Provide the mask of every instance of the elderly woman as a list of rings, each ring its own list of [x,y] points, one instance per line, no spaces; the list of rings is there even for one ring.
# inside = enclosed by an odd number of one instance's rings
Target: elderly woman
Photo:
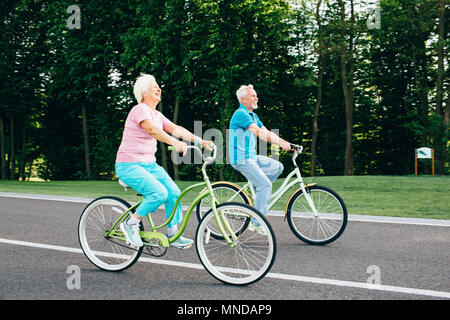
[[[139,233],[139,223],[147,214],[155,212],[163,203],[165,207],[166,217],[170,216],[181,191],[164,169],[156,163],[155,154],[157,150],[157,140],[175,147],[176,151],[186,153],[186,144],[176,139],[170,135],[208,147],[213,143],[197,137],[184,128],[176,125],[166,118],[163,114],[155,109],[161,98],[161,90],[153,76],[145,74],[138,77],[134,85],[134,95],[138,103],[131,109],[126,120],[121,143],[117,153],[115,169],[119,179],[143,195],[144,199],[136,210],[135,214],[131,216],[119,226],[126,236],[127,242],[137,247],[143,246]],[[176,209],[176,213],[173,219],[168,225],[168,237],[173,236],[177,231],[177,226],[182,220],[181,202]],[[170,245],[180,248],[188,247],[192,244],[192,240],[181,237]]]

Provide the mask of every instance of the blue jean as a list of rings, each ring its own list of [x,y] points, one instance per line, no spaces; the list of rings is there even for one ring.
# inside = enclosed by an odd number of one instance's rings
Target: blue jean
[[[136,210],[136,214],[144,218],[147,214],[155,212],[163,203],[165,206],[166,218],[169,218],[180,194],[180,191],[178,187],[164,169],[155,162],[121,162],[115,164],[116,173],[120,180],[144,196],[143,200]],[[168,228],[180,223],[182,220],[182,210],[180,202],[173,219],[168,225]]]
[[[276,180],[283,170],[283,166],[280,162],[265,156],[257,155],[256,160],[252,159],[246,159],[241,161],[236,164],[232,164],[232,166],[247,178],[253,186],[255,190],[255,200],[254,207],[264,215],[267,215],[268,207],[272,191],[272,182]]]

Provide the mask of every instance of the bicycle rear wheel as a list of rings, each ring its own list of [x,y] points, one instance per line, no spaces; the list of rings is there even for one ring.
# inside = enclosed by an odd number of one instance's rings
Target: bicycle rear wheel
[[[78,226],[78,234],[80,246],[88,260],[96,266],[104,270],[111,271],[122,271],[132,266],[140,257],[143,248],[134,249],[126,245],[124,236],[123,236],[118,223],[114,232],[116,238],[109,236],[107,231],[112,227],[123,213],[131,207],[129,203],[119,198],[106,196],[98,198],[89,203],[81,215]],[[140,228],[143,230],[143,226],[141,222]]]
[[[301,189],[297,190],[291,197],[287,207],[287,217],[289,225],[294,234],[301,240],[309,244],[318,245],[322,245],[330,243],[336,240],[343,232],[347,224],[347,210],[344,202],[338,194],[331,189],[321,186],[315,186],[307,187],[307,191],[318,213],[316,218],[306,198],[306,196]]]
[[[229,221],[232,216],[239,216],[253,221],[260,224],[266,232],[263,234],[253,231],[248,228],[236,235],[237,239],[232,245],[227,244],[223,237],[217,238],[211,236],[211,230],[217,229],[217,223],[213,211],[209,210],[204,216],[197,229],[196,236],[196,245],[197,253],[201,262],[205,268],[212,276],[221,281],[228,284],[239,285],[247,285],[258,281],[264,277],[270,270],[275,260],[276,252],[276,241],[274,233],[271,227],[263,215],[251,206],[241,203],[229,202],[217,205],[217,210],[221,210]]]

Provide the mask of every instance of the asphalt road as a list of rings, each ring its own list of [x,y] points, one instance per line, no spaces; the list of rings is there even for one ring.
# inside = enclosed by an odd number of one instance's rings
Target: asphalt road
[[[450,299],[450,278],[448,272],[450,261],[450,230],[448,226],[350,221],[343,235],[334,243],[320,247],[303,244],[291,232],[288,225],[281,217],[273,216],[269,218],[277,237],[277,258],[271,272],[258,283],[244,287],[225,285],[211,277],[201,266],[194,248],[187,250],[169,249],[166,255],[160,258],[145,256],[131,268],[118,274],[99,270],[85,258],[78,244],[77,227],[79,217],[86,203],[74,202],[13,198],[0,195],[0,300],[16,299],[83,300],[99,299],[142,300],[320,300],[423,300]],[[188,226],[187,236],[193,237],[197,223],[193,216]]]

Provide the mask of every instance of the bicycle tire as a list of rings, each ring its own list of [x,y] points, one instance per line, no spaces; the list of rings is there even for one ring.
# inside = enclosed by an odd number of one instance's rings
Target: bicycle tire
[[[315,217],[304,196],[303,191],[299,189],[293,193],[288,203],[286,211],[289,226],[292,231],[298,238],[306,243],[314,245],[323,245],[331,243],[340,237],[346,228],[348,218],[347,209],[343,200],[336,192],[326,187],[315,185],[316,186],[307,187],[307,191],[310,195],[320,216]]]
[[[214,214],[211,210],[206,213],[197,228],[196,237],[196,248],[197,254],[202,264],[211,275],[218,280],[225,283],[240,286],[248,285],[256,282],[262,279],[270,270],[275,260],[277,250],[275,234],[264,216],[257,210],[249,205],[236,202],[221,203],[216,208],[223,211],[227,215],[235,214],[246,215],[250,218],[255,218],[263,227],[266,233],[265,235],[247,229],[238,235],[234,246],[229,246],[222,237],[218,239],[210,237],[211,230],[210,225],[216,223]]]
[[[126,245],[125,242],[118,239],[110,239],[106,238],[105,234],[123,213],[132,206],[124,200],[117,197],[109,196],[104,196],[96,199],[89,203],[84,209],[80,217],[78,225],[78,237],[80,246],[84,254],[89,261],[97,267],[103,270],[119,272],[129,268],[136,263],[142,253],[143,247],[135,249]],[[142,223],[140,223],[140,231],[144,230]],[[119,228],[118,224],[115,228]]]

